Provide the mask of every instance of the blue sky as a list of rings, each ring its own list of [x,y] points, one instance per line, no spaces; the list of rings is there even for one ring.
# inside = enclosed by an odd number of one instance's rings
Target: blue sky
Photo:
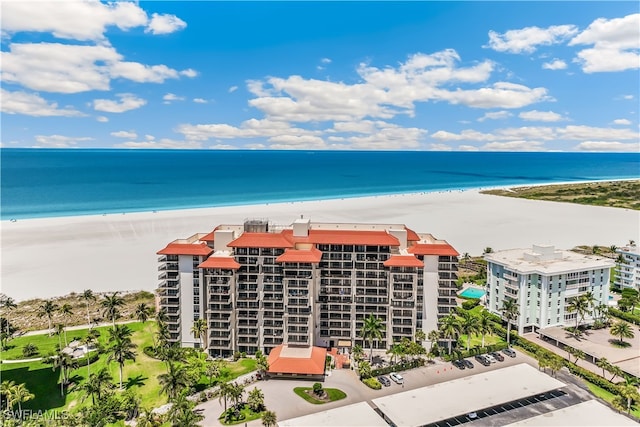
[[[639,151],[640,39],[639,2],[218,2],[214,1],[114,3],[66,1],[37,2],[10,0],[1,2],[2,147],[405,150],[560,151]]]

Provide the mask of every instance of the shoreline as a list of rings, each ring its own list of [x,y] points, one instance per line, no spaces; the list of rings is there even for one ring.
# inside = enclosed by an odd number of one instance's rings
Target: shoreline
[[[580,244],[623,245],[640,235],[640,214],[633,210],[514,198],[481,194],[482,188],[365,197],[234,206],[120,214],[46,218],[2,222],[1,291],[19,301],[34,298],[47,298],[90,289],[96,292],[139,290],[154,291],[158,285],[157,252],[173,240],[211,231],[219,224],[240,224],[248,218],[264,218],[277,225],[289,225],[302,214],[313,222],[340,222],[404,224],[418,233],[429,233],[440,239],[446,240],[462,254],[480,254],[487,245],[495,250],[514,248],[527,248],[534,244],[551,244],[561,249],[569,249]]]

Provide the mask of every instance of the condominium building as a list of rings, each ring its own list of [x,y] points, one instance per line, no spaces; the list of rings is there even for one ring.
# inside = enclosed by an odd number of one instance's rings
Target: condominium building
[[[487,284],[486,305],[491,312],[500,315],[503,302],[508,299],[513,301],[518,305],[517,329],[519,334],[553,326],[575,326],[577,312],[568,312],[568,305],[572,298],[591,292],[595,300],[595,305],[608,304],[610,270],[615,264],[611,259],[590,255],[583,255],[570,251],[556,250],[553,246],[535,245],[530,249],[512,249],[486,254],[487,268]],[[582,323],[590,323],[593,319],[587,314]]]
[[[385,328],[382,338],[373,345],[384,350],[404,337],[414,339],[417,329],[427,333],[438,327],[438,319],[448,314],[455,306],[458,252],[445,241],[436,239],[429,234],[419,234],[401,224],[373,224],[315,223],[301,217],[288,226],[275,225],[266,220],[248,220],[238,225],[219,225],[211,232],[172,242],[159,252],[159,290],[160,306],[168,313],[171,340],[183,346],[198,347],[200,342],[191,332],[194,319],[205,318],[208,326],[206,345],[211,355],[227,357],[237,351],[252,354],[259,350],[267,354],[277,345],[335,347],[348,349],[357,344],[365,348],[370,345],[359,336],[364,320],[370,314],[380,319]]]
[[[631,288],[640,291],[640,248],[634,244],[622,248],[618,248],[615,252],[622,256],[620,260],[616,262],[614,281],[614,287],[620,290],[627,288]]]

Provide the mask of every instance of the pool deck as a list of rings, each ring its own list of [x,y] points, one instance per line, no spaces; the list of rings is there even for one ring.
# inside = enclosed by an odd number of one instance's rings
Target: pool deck
[[[462,286],[465,286],[461,292],[458,295],[462,297],[468,298],[479,299],[483,298],[486,293],[486,291],[484,288],[473,285],[466,283]],[[474,295],[473,296],[467,295],[463,295],[464,293],[468,291],[468,290],[475,291],[481,291],[483,294],[478,296]]]

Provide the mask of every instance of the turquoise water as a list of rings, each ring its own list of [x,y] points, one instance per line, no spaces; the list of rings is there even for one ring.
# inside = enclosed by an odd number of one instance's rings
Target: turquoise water
[[[640,153],[555,153],[368,151],[258,151],[180,150],[30,149],[13,149],[1,148],[0,153],[0,219],[67,216],[224,206],[421,192],[542,183],[630,178],[640,178]]]
[[[459,295],[466,298],[478,299],[485,295],[486,292],[484,290],[475,288],[468,288],[464,291]]]

